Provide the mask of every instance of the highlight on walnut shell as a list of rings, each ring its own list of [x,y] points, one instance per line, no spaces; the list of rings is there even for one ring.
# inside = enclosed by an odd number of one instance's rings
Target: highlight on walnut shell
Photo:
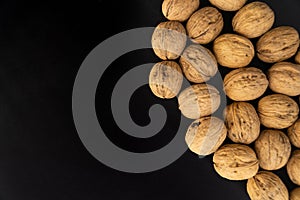
[[[295,189],[291,191],[290,196],[290,200],[300,200],[300,187],[299,187],[295,188]]]
[[[246,2],[248,0],[209,0],[211,4],[222,10],[227,11],[236,11],[240,9]]]
[[[287,172],[289,177],[293,183],[300,186],[300,150],[295,150],[292,154],[292,155],[289,161],[288,160],[287,168]]]
[[[290,140],[290,141],[295,147],[300,148],[300,119],[298,119],[292,126],[288,128],[288,136]]]

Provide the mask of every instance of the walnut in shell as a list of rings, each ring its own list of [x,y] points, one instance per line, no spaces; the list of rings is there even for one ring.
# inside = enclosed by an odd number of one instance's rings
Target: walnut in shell
[[[287,167],[287,171],[288,175],[292,182],[298,185],[300,185],[300,150],[295,150],[292,154],[292,155],[289,161],[288,162]]]
[[[291,191],[290,196],[290,200],[300,200],[300,187],[296,188],[295,189]]]
[[[209,0],[211,4],[217,7],[222,10],[227,11],[234,11],[238,10],[245,4],[247,0]]]
[[[300,51],[298,51],[295,57],[295,62],[298,64],[300,64]]]
[[[295,147],[300,148],[300,119],[298,119],[292,126],[288,128],[288,134],[290,141]]]

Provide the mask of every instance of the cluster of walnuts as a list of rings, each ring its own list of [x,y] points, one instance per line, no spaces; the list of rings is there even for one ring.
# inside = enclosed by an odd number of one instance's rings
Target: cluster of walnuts
[[[295,28],[288,26],[273,27],[275,19],[275,15],[272,9],[265,3],[256,1],[247,4],[245,0],[209,0],[212,6],[200,8],[200,0],[163,0],[162,11],[168,21],[160,23],[155,29],[152,38],[152,44],[154,52],[162,61],[154,65],[149,76],[149,85],[153,93],[158,97],[168,99],[178,96],[179,109],[184,116],[195,120],[189,127],[186,134],[185,140],[190,150],[195,153],[203,156],[213,154],[213,164],[216,171],[220,176],[230,180],[247,180],[247,192],[252,200],[280,199],[285,200],[300,200],[300,187],[296,188],[290,194],[281,179],[271,171],[280,169],[286,166],[288,175],[293,183],[300,186],[300,149],[300,132],[299,105],[294,99],[300,95],[300,50],[297,54],[299,46],[299,34]],[[233,69],[224,78],[223,87],[226,94],[233,102],[224,109],[224,120],[211,115],[219,109],[221,103],[220,92],[212,85],[205,83],[217,74],[219,66]],[[222,33],[224,21],[220,10],[235,12],[232,23],[234,33]],[[264,72],[257,66],[249,66],[255,56],[265,63],[273,63],[268,71]],[[192,83],[190,87],[181,90],[184,77]],[[227,137],[234,143],[222,145]],[[269,87],[274,94],[264,95]],[[213,47],[211,51],[205,45],[210,42]],[[257,106],[248,102],[258,99]],[[254,38],[259,39],[255,45],[250,40]],[[285,61],[293,57],[295,61]],[[296,150],[292,153],[292,144]],[[189,39],[191,44],[187,45]]]

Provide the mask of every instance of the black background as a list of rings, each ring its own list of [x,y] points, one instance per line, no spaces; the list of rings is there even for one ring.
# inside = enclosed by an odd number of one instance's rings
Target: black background
[[[141,0],[119,1],[98,0],[72,1],[31,1],[1,0],[0,5],[0,200],[68,200],[87,199],[91,200],[102,199],[112,200],[119,199],[145,200],[158,199],[248,199],[245,188],[246,181],[231,182],[219,177],[214,171],[211,163],[212,155],[200,160],[195,154],[188,151],[174,163],[161,170],[144,174],[130,174],[117,171],[105,166],[92,157],[81,143],[74,126],[71,107],[72,99],[72,89],[76,74],[82,62],[91,50],[105,39],[115,34],[132,28],[154,26],[165,20],[161,12],[161,0]],[[170,141],[176,132],[176,123],[180,117],[175,99],[166,101],[155,98],[146,86],[142,87],[133,95],[130,108],[133,119],[138,125],[145,125],[150,122],[147,116],[148,108],[154,103],[161,103],[167,109],[169,116],[167,125],[161,133],[151,139],[143,141],[126,136],[116,127],[109,111],[110,95],[114,83],[129,69],[139,64],[158,61],[151,49],[137,51],[123,56],[111,65],[100,82],[97,94],[96,105],[100,122],[110,139],[116,144],[126,149],[137,152],[145,152],[160,148]],[[276,25],[291,25],[300,30],[299,18],[300,2],[297,0],[269,1],[276,14]],[[286,169],[276,171],[287,185],[289,190],[295,187],[287,178]],[[226,24],[224,32],[231,31],[230,21],[234,13],[223,13]],[[266,69],[268,66],[254,60],[253,65]],[[208,1],[201,0],[201,7],[209,5]],[[220,67],[223,74],[229,71]]]

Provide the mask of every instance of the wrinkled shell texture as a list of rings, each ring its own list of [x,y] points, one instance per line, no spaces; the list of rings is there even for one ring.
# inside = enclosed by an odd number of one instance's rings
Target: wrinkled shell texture
[[[298,51],[295,57],[295,62],[298,64],[300,64],[300,51]]]
[[[300,200],[300,187],[296,188],[295,189],[291,191],[290,196],[290,200]]]
[[[250,40],[242,36],[241,36],[234,34],[224,34],[220,36],[214,41],[213,48],[215,55],[219,64],[225,67],[233,68],[237,68],[244,67],[248,65],[249,65],[253,58],[255,53],[254,51],[254,47]]]
[[[224,23],[223,20],[222,14],[215,8],[211,7],[204,7],[193,14],[188,21],[186,26],[187,30],[187,32],[192,41],[196,43],[202,44],[206,44],[212,41],[213,40],[219,35],[223,28]]]
[[[257,54],[260,60],[261,60],[267,63],[273,63],[282,61],[292,57],[294,55],[295,55],[298,49],[299,45],[299,35],[297,31],[297,30],[292,27],[286,26],[282,26],[270,30],[270,31],[266,33],[258,40],[257,45]]]
[[[218,174],[224,178],[231,180],[243,180],[248,179],[254,176],[258,171],[259,167],[258,160],[254,151],[249,147],[245,145],[237,144],[226,144],[216,151],[213,157],[214,168]]]
[[[176,21],[170,21],[166,22],[162,22],[156,27],[152,36],[152,45],[154,52],[157,56],[163,60],[173,60],[179,58],[186,45],[187,38],[185,29],[182,24]]]
[[[191,119],[198,119],[201,117],[207,116],[212,114],[213,113],[219,108],[220,104],[220,96],[219,92],[215,87],[208,84],[197,84],[191,86],[187,88],[181,92],[178,98],[179,106],[179,108],[184,116]]]
[[[209,0],[211,4],[217,7],[222,10],[227,11],[234,11],[238,10],[245,4],[247,0]]]
[[[185,49],[180,59],[180,63],[182,67],[184,73],[187,79],[192,82],[197,83],[202,83],[209,80],[212,77],[217,73],[218,69],[218,65],[216,60],[214,56],[210,51],[210,50],[200,45],[191,45]]]
[[[224,115],[225,117],[225,123],[228,130],[228,136],[233,142],[238,143],[249,144],[256,140],[258,138],[260,131],[260,123],[258,115],[256,112],[255,108],[250,104],[245,102],[234,102],[226,107]]]
[[[281,129],[287,128],[290,126],[297,120],[299,112],[299,108],[296,102],[288,96],[280,94],[272,94],[274,95],[269,95],[261,99],[258,104],[258,112],[260,119],[261,123],[266,127],[268,128]]]
[[[260,69],[252,67],[248,67],[250,68],[242,68],[234,70],[227,74],[224,79],[224,89],[227,96],[233,100],[238,101],[248,101],[256,99],[263,95],[267,88],[269,83],[265,74]]]
[[[194,121],[189,127],[186,134],[185,139],[186,142],[190,150],[199,155],[208,155],[214,153],[222,144],[226,138],[227,132],[226,128],[223,121],[218,118],[214,117],[205,117]]]
[[[278,176],[271,172],[263,171],[261,171],[257,173],[257,175],[247,181],[247,191],[251,199],[252,200],[289,200],[289,196],[288,191],[286,187],[282,181]]]
[[[275,18],[274,12],[272,10],[266,3],[260,2],[252,2],[240,9],[234,17],[232,23],[234,31],[249,38],[255,38],[260,36],[267,32],[273,26]]]
[[[289,96],[295,96],[300,95],[300,65],[288,62],[279,62],[281,63],[277,63],[270,68],[268,74],[270,85],[271,90],[272,90],[277,93],[280,93],[285,94]]]
[[[288,175],[293,183],[294,183],[300,186],[300,150],[295,150],[292,155],[287,165],[287,169]]]
[[[276,130],[266,130],[261,133],[259,137],[255,142],[255,150],[259,159],[260,167],[266,170],[276,170],[281,168],[285,166],[287,163],[291,153],[291,145],[288,138],[283,132]]]
[[[288,134],[290,141],[295,147],[300,148],[300,119],[298,119],[292,126],[288,128]]]

